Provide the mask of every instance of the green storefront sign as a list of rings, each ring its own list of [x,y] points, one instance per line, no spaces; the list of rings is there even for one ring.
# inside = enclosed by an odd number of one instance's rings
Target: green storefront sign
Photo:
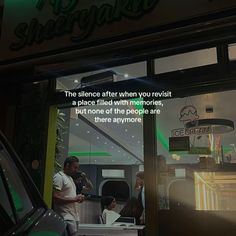
[[[23,22],[18,24],[14,30],[17,40],[10,44],[10,49],[14,50],[18,50],[35,43],[39,44],[45,41],[68,34],[72,36],[70,38],[72,42],[79,42],[85,39],[94,31],[95,27],[100,27],[104,25],[123,20],[124,18],[131,19],[138,19],[152,10],[158,2],[160,0],[116,0],[113,4],[105,3],[100,6],[92,5],[88,8],[78,10],[79,0],[71,0],[66,4],[60,0],[49,1],[52,12],[55,17],[54,19],[49,19],[43,24],[36,18],[31,19],[30,22]],[[47,3],[45,0],[38,0],[36,7],[39,11],[43,10]]]

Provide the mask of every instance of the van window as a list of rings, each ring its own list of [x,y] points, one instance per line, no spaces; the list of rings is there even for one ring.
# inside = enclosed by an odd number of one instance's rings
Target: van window
[[[0,231],[0,235],[2,235],[8,231],[15,223],[15,218],[10,204],[5,186],[4,187],[2,176],[3,178],[3,173],[0,166],[0,191],[1,195],[0,208],[0,226],[1,224]]]
[[[22,218],[33,209],[33,206],[21,178],[21,174],[20,173],[8,152],[7,152],[5,148],[4,148],[0,149],[0,164],[2,171],[2,177],[5,179],[1,181],[3,182],[5,181],[8,187],[8,190],[11,196],[12,201],[15,209],[14,210],[16,213],[17,219],[21,219]],[[6,208],[9,208],[9,204],[6,203],[6,205],[2,207]],[[9,212],[11,218],[12,218],[12,214],[10,210]],[[3,192],[1,190],[1,197]],[[2,202],[2,196],[1,198],[1,204]],[[4,147],[1,143],[0,144],[3,147]],[[10,199],[7,202],[9,203]]]
[[[7,193],[5,187],[3,183],[2,175],[0,175],[0,185],[1,199],[0,206],[1,204],[1,215],[6,213],[8,215],[13,222],[15,221],[14,219],[14,215],[9,201]],[[5,213],[2,213],[4,211]]]

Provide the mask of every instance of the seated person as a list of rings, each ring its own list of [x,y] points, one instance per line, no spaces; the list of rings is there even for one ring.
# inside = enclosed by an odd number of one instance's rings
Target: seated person
[[[109,211],[110,213],[115,211],[111,210],[114,209],[116,205],[116,201],[114,197],[112,196],[105,196],[101,198],[101,202],[102,214],[102,218],[104,225],[106,222],[106,216],[108,213]]]
[[[142,214],[142,207],[138,199],[134,197],[131,197],[127,202],[123,208],[120,212],[120,215],[123,217],[134,217],[137,225],[140,224],[140,218]]]
[[[80,172],[80,170],[73,178],[74,182],[76,186],[76,194],[80,194],[84,191],[93,189],[93,185],[91,181],[89,180],[84,172]]]

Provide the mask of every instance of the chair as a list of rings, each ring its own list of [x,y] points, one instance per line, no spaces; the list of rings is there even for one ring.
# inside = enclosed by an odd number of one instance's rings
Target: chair
[[[102,215],[100,215],[98,216],[99,220],[99,224],[104,224],[103,220]]]

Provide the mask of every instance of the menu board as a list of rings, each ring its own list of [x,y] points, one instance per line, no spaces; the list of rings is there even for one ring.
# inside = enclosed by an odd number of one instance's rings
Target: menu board
[[[169,137],[169,151],[189,151],[190,149],[190,147],[189,136],[184,136],[182,137]]]

